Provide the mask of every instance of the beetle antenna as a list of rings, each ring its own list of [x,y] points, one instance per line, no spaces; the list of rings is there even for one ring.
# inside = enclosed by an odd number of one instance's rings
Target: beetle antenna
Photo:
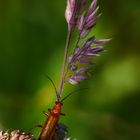
[[[81,90],[85,90],[89,88],[81,88],[76,90],[75,90],[71,92],[63,98],[62,97],[61,103],[62,103],[70,96],[74,93],[76,92],[80,92]]]
[[[55,90],[57,101],[61,100],[60,99],[58,95],[57,89],[54,82],[53,81],[48,75],[45,75],[46,78],[50,81],[53,86]]]

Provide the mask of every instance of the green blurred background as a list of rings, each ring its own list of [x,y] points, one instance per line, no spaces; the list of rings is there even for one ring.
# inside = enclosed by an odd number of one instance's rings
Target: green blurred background
[[[59,81],[67,30],[67,25],[65,21],[64,15],[66,0],[50,0],[0,0],[0,129],[16,129],[18,128],[26,131],[37,124],[42,124],[46,118],[41,111],[46,110],[54,105],[55,95],[54,90],[49,81],[46,79],[45,74],[48,74],[55,82],[57,86]],[[111,0],[99,0],[100,10],[103,13],[96,27],[91,34],[91,36],[95,34],[97,38],[113,38],[113,40],[106,45],[107,52],[96,59],[97,63],[93,68],[94,73],[91,79],[81,84],[81,87],[87,87],[90,89],[80,93],[76,93],[65,102],[63,108],[63,112],[66,113],[66,117],[61,117],[61,121],[69,127],[69,136],[70,136],[79,140],[135,140],[140,140],[140,88],[139,84],[140,80],[140,28],[140,0],[119,0],[115,1]],[[65,93],[79,87],[74,87],[70,85],[65,91]],[[32,131],[37,136],[40,130],[38,128]],[[74,34],[73,40],[74,42],[76,36]]]

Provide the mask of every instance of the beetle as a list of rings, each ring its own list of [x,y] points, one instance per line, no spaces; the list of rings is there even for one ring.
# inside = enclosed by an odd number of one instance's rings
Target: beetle
[[[62,131],[62,128],[59,126],[62,126],[62,125],[61,125],[57,122],[59,122],[59,119],[61,115],[65,116],[65,114],[61,112],[62,110],[62,108],[64,100],[65,100],[71,95],[74,93],[84,89],[88,89],[87,88],[83,88],[75,90],[66,95],[65,97],[61,99],[60,95],[59,97],[58,95],[55,84],[54,83],[51,78],[47,76],[47,77],[51,82],[55,90],[56,94],[56,100],[55,104],[52,109],[48,109],[49,113],[45,112],[45,114],[47,117],[47,118],[43,126],[42,125],[42,129],[41,132],[39,136],[39,140],[55,140],[53,139],[56,134],[56,129],[58,133],[59,131],[60,133],[60,128]],[[66,130],[66,127],[65,130],[63,130],[63,135]],[[63,128],[64,128],[65,124],[64,126],[63,124]]]
[[[63,105],[62,102],[69,96],[70,96],[71,93],[69,94],[61,100],[61,98],[62,97],[58,96],[58,93],[55,85],[53,81],[50,77],[46,75],[47,78],[49,79],[53,86],[55,90],[56,96],[56,101],[54,107],[52,109],[48,109],[49,113],[45,112],[45,114],[47,117],[47,118],[43,126],[40,134],[38,139],[41,140],[53,140],[53,138],[55,135],[56,130],[60,130],[57,128],[60,128],[58,123],[59,121],[60,115],[65,115],[65,114],[61,112],[62,106]]]

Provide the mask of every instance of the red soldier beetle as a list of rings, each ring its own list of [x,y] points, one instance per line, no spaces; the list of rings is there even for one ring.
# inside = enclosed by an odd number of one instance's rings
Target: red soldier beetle
[[[39,136],[39,140],[53,140],[53,137],[55,134],[56,129],[59,121],[60,115],[65,115],[65,114],[61,112],[62,106],[64,104],[62,104],[65,99],[66,99],[72,94],[77,91],[84,90],[82,89],[86,89],[88,88],[84,88],[76,90],[72,92],[67,95],[62,99],[61,100],[60,96],[58,96],[56,88],[54,83],[51,78],[47,76],[48,79],[50,80],[54,87],[56,92],[56,99],[57,97],[54,107],[52,109],[48,109],[49,113],[48,115],[45,111],[45,115],[49,116],[48,117],[42,128],[42,130]]]
[[[62,105],[61,101],[56,101],[55,106],[48,112],[51,114],[49,114],[47,119],[42,129],[41,133],[39,137],[39,140],[52,140],[54,134],[56,129],[57,123],[58,125],[59,118],[61,114],[61,109]]]
[[[56,87],[54,83],[50,77],[46,75],[46,76],[51,82],[55,90],[56,96],[57,99],[53,108],[52,109],[48,109],[49,113],[50,114],[45,113],[45,115],[49,116],[48,117],[42,128],[42,130],[39,136],[39,140],[52,140],[53,137],[55,133],[56,127],[58,123],[60,115],[64,114],[62,112],[61,114],[62,103],[60,99],[60,96],[58,96]]]

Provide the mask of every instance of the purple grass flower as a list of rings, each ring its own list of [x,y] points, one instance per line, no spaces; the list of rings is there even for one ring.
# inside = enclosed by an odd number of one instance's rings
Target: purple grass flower
[[[87,76],[86,76],[89,70],[90,70],[89,65],[95,64],[94,63],[92,59],[93,58],[101,55],[99,54],[104,51],[103,47],[102,45],[107,42],[111,40],[109,39],[98,39],[100,40],[95,39],[95,36],[92,37],[91,37],[86,41],[83,43],[82,43],[80,47],[78,45],[75,49],[74,52],[69,58],[69,70],[73,72],[73,76],[72,74],[68,79],[68,82],[72,84],[78,84],[82,81],[88,78]],[[79,68],[79,64],[82,65],[82,68]]]
[[[95,63],[90,60],[84,59],[80,59],[79,62],[81,64],[87,65],[91,65]]]
[[[75,65],[70,65],[69,68],[72,72],[73,71],[77,70],[78,67]]]
[[[67,0],[67,5],[65,13],[65,15],[69,28],[70,31],[72,27],[73,29],[75,25],[75,14],[76,4],[76,0]]]
[[[71,65],[77,62],[78,60],[78,62],[82,62],[86,60],[87,60],[89,59],[87,58],[92,58],[100,55],[98,54],[103,51],[103,47],[99,46],[96,46],[92,47],[90,46],[94,44],[95,37],[92,37],[85,42],[83,44],[81,48],[77,47],[75,49],[74,54],[70,56],[69,60],[70,60],[69,62]],[[86,62],[90,64],[92,63],[89,61]]]
[[[89,68],[81,68],[77,70],[76,73],[79,74],[83,74],[89,71]]]
[[[73,75],[69,77],[68,82],[74,85],[76,85],[80,83],[82,81],[87,79],[89,77],[85,76],[76,74],[73,74]]]
[[[88,13],[92,13],[96,7],[97,3],[97,0],[93,0],[88,10]]]
[[[112,39],[101,39],[97,40],[94,40],[95,45],[96,44],[100,44],[98,45],[103,44],[110,41]]]
[[[66,20],[68,24],[69,30],[72,31],[76,24],[78,19],[78,16],[83,9],[87,1],[88,0],[67,0],[67,4],[65,14]]]
[[[77,25],[78,27],[79,33],[79,37],[82,38],[83,38],[91,31],[92,27],[94,27],[96,25],[97,19],[102,15],[100,14],[98,15],[97,13],[99,9],[99,5],[96,9],[97,1],[98,0],[93,0],[93,1],[89,7],[88,11],[83,13],[78,21]]]
[[[66,44],[65,54],[64,57],[64,63],[62,71],[62,79],[59,86],[59,95],[61,95],[62,90],[64,82],[68,82],[72,84],[78,84],[82,81],[87,79],[89,77],[87,76],[91,66],[95,63],[93,60],[95,57],[100,56],[100,53],[104,51],[103,47],[106,42],[110,41],[110,39],[96,39],[94,35],[88,39],[84,41],[81,39],[85,39],[85,38],[93,28],[95,26],[98,19],[101,15],[98,11],[99,11],[99,6],[97,6],[97,0],[92,0],[91,4],[89,5],[87,9],[86,9],[85,5],[87,4],[87,0],[67,0],[67,5],[65,13],[66,20],[68,24],[68,36]],[[75,27],[77,27],[78,31],[78,35],[77,39],[73,53],[69,55],[69,48],[71,37],[71,32],[72,34]],[[68,60],[67,64],[66,60]]]

